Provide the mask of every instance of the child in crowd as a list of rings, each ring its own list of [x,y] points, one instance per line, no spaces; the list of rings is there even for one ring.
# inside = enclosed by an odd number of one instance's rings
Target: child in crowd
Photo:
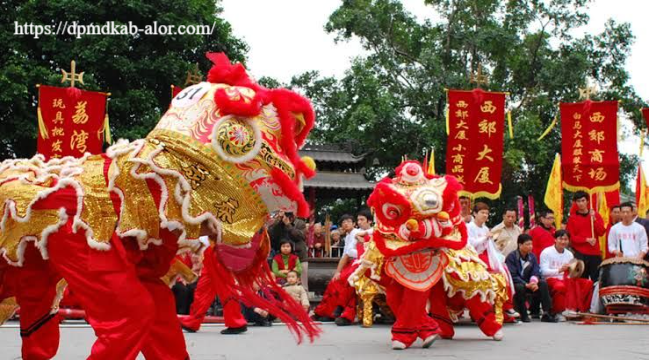
[[[288,293],[299,303],[303,306],[304,310],[308,312],[310,307],[308,296],[306,291],[302,285],[298,283],[298,273],[295,271],[288,271],[286,279],[286,283],[284,286],[284,290]]]
[[[300,276],[302,269],[301,263],[298,257],[293,254],[294,249],[293,244],[290,240],[282,239],[280,242],[280,253],[274,256],[272,263],[272,271],[276,278],[277,284],[283,285],[286,281],[287,274],[291,271],[295,271]]]

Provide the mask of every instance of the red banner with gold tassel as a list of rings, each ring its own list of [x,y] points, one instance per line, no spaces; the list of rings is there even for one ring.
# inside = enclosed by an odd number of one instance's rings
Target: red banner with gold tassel
[[[607,192],[619,189],[619,161],[617,147],[617,121],[618,101],[608,101],[596,102],[588,100],[580,103],[561,103],[560,107],[561,119],[563,184],[567,190],[572,191],[584,190],[590,193],[601,192]]]
[[[77,89],[56,87],[41,85],[39,89],[38,119],[39,125],[39,133],[37,147],[39,153],[44,155],[47,159],[68,156],[81,157],[87,152],[94,154],[101,153],[104,140],[110,142],[110,132],[107,113],[107,93],[85,91]]]
[[[447,143],[446,170],[447,174],[455,176],[465,188],[460,194],[470,196],[474,198],[483,197],[494,199],[499,197],[502,189],[501,180],[503,153],[505,110],[505,93],[486,92],[480,89],[469,91],[449,90],[448,95],[449,104],[448,125],[449,134]]]

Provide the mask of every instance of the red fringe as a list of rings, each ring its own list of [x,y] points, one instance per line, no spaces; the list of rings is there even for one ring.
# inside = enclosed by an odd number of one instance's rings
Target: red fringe
[[[259,115],[264,104],[264,96],[263,92],[257,92],[251,102],[247,102],[242,98],[237,101],[232,100],[224,89],[218,89],[215,94],[214,99],[222,115],[226,115],[233,114],[231,115],[253,117]]]
[[[264,239],[251,267],[240,273],[233,273],[226,269],[216,256],[216,251],[213,256],[209,256],[204,259],[204,264],[212,276],[223,281],[221,285],[232,289],[232,293],[237,295],[237,299],[249,307],[256,307],[264,309],[284,322],[296,338],[299,345],[302,341],[305,334],[311,343],[320,335],[321,330],[310,318],[301,305],[297,302],[276,283],[267,262],[267,258],[270,246],[267,234],[264,234]],[[264,293],[265,297],[260,296],[253,288],[256,283]]]
[[[206,57],[213,62],[214,66],[208,71],[207,80],[212,83],[222,83],[235,86],[255,87],[255,84],[250,79],[244,66],[239,63],[233,65],[224,53],[207,53]]]

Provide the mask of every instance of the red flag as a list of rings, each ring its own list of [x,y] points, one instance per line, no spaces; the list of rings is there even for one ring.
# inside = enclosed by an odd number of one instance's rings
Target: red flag
[[[522,232],[523,231],[525,227],[524,218],[524,204],[522,196],[518,196],[517,199],[517,206],[519,219],[518,220],[518,225]]]
[[[648,129],[649,127],[649,108],[643,108],[642,111],[643,117],[644,115],[645,122],[647,126]]]
[[[183,89],[183,88],[179,86],[171,85],[171,97],[172,99],[176,97]]]
[[[534,199],[532,195],[528,195],[528,207],[530,222],[530,228],[533,228],[535,225],[535,204]]]
[[[104,139],[104,131],[108,121],[106,111],[107,93],[85,91],[77,89],[73,92],[66,88],[47,86],[41,85],[39,89],[39,102],[38,106],[39,132],[37,147],[38,152],[44,155],[47,159],[68,156],[82,157],[84,153],[98,154],[102,152],[102,146]]]
[[[581,103],[561,103],[562,160],[563,180],[564,188],[570,191],[584,190],[591,193],[596,192],[607,192],[619,189],[619,161],[617,147],[617,119],[618,101],[612,101],[594,102],[589,100]]]
[[[446,173],[456,177],[463,184],[464,189],[460,194],[476,197],[498,198],[502,190],[501,179],[505,110],[505,93],[498,93],[486,92],[480,89],[469,91],[450,90],[448,94],[449,104],[449,132],[447,146]]]

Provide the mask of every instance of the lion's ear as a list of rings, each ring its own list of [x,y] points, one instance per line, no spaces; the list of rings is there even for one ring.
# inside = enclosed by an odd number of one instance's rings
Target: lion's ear
[[[457,180],[457,178],[451,175],[446,175],[445,178],[447,182],[446,192],[452,192],[456,194],[463,189],[463,187],[461,183]]]

